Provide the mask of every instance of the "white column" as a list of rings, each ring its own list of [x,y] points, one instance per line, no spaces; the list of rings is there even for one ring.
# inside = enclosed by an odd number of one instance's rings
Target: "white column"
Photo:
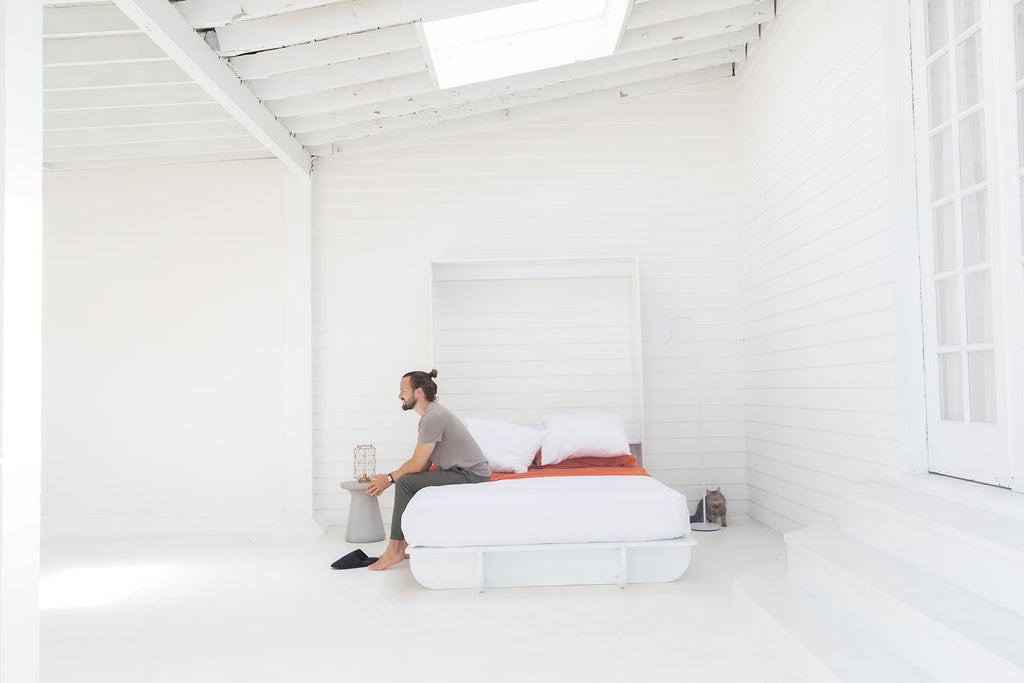
[[[881,5],[886,74],[889,210],[892,249],[896,360],[895,368],[900,408],[899,441],[899,470],[906,473],[923,473],[928,471],[926,432],[924,356],[921,297],[920,249],[916,186],[916,167],[911,66],[910,7],[906,0],[893,2],[882,1]]]
[[[42,8],[38,0],[3,0],[0,4],[0,185],[3,191],[0,203],[0,228],[3,263],[2,281],[0,374],[0,538],[0,683],[34,683],[39,680],[39,575],[41,451],[41,188]]]
[[[312,240],[311,179],[307,176],[289,172],[285,184],[286,204],[285,233],[285,388],[285,504],[283,524],[275,531],[281,534],[319,534],[324,532],[313,520],[312,364]]]

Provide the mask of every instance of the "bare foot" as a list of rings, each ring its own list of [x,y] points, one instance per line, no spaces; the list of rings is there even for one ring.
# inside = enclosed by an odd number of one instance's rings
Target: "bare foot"
[[[367,568],[373,571],[380,571],[388,568],[403,561],[408,556],[403,553],[392,553],[387,551],[383,554],[382,554],[376,562]]]

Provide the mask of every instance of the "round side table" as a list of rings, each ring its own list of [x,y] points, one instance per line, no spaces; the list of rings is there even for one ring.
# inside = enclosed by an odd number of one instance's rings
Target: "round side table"
[[[346,542],[360,543],[381,541],[385,539],[385,532],[380,511],[378,498],[367,494],[365,490],[365,484],[357,481],[344,481],[339,485],[350,492],[351,498],[345,537]]]

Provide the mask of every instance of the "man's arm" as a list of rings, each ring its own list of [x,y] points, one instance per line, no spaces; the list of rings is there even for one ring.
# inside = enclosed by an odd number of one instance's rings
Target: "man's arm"
[[[397,469],[391,472],[393,479],[397,480],[405,474],[422,472],[428,470],[431,463],[430,458],[436,444],[432,443],[420,444],[415,447],[412,457]],[[391,485],[386,474],[378,474],[367,483],[366,490],[369,495],[378,496]]]
[[[428,470],[431,464],[431,456],[436,444],[437,443],[418,444],[414,450],[413,456],[397,470],[391,473],[394,479],[398,479],[402,474],[420,472]]]

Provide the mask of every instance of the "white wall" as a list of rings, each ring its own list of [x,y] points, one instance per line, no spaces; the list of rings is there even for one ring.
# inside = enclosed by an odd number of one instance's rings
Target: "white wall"
[[[44,202],[43,525],[45,535],[256,533],[279,523],[285,503],[284,412],[285,170],[273,160],[46,174]]]
[[[737,73],[737,124],[741,171],[742,283],[747,390],[746,431],[751,516],[782,531],[819,523],[836,515],[836,491],[843,484],[891,474],[898,465],[899,416],[896,381],[892,266],[887,176],[885,73],[880,5],[876,2],[790,0],[780,4],[778,15]]]
[[[410,455],[415,436],[416,415],[401,413],[397,397],[400,375],[411,369],[431,369],[430,262],[439,259],[631,255],[639,256],[644,346],[646,466],[653,475],[686,493],[695,504],[699,491],[695,389],[686,327],[677,322],[671,350],[663,343],[667,317],[689,313],[698,319],[709,483],[723,486],[735,515],[746,514],[743,393],[734,146],[732,82],[723,81],[683,92],[625,102],[615,107],[440,138],[421,143],[347,153],[318,161],[314,175],[314,441],[318,520],[328,524],[344,523],[349,498],[338,483],[352,477],[352,448],[359,442],[377,445],[378,472],[393,469]],[[445,368],[439,367],[439,397],[444,400]],[[385,520],[389,519],[390,494],[384,494]]]
[[[896,471],[900,427],[896,372],[884,61],[880,3],[788,1],[733,79],[585,113],[521,122],[410,144],[346,153],[317,161],[313,186],[313,423],[315,507],[321,524],[344,524],[349,500],[337,484],[350,477],[353,446],[374,442],[380,471],[392,470],[411,453],[416,419],[398,408],[398,380],[406,370],[431,368],[430,262],[445,259],[635,255],[640,263],[645,407],[645,465],[655,476],[695,499],[700,495],[695,381],[686,324],[673,323],[673,347],[663,344],[667,318],[689,314],[697,319],[708,484],[724,487],[733,517],[748,513],[783,531],[834,517],[838,487]],[[44,514],[47,533],[250,532],[274,524],[285,505],[285,337],[286,275],[283,169],[271,161],[48,175],[46,184],[44,391]]]
[[[0,683],[38,683],[40,667],[40,614],[38,585],[40,576],[41,392],[42,163],[42,61],[41,38],[42,18],[39,6],[31,3],[0,3]]]

